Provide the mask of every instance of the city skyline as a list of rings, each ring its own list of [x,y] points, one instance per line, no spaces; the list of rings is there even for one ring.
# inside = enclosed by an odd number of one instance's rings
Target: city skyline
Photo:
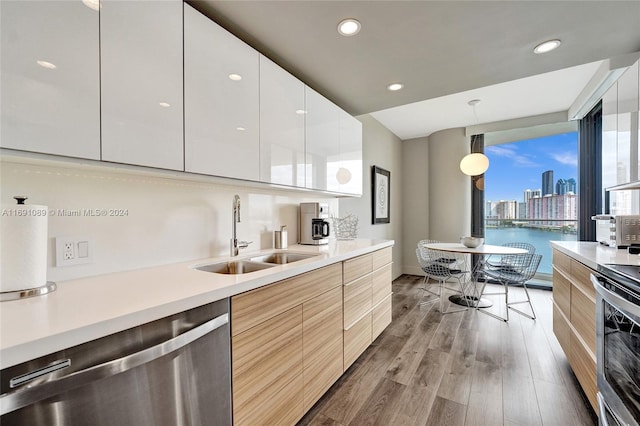
[[[485,200],[497,201],[502,200],[512,200],[523,201],[524,190],[543,190],[543,172],[553,171],[553,188],[555,193],[556,183],[561,179],[566,182],[572,179],[576,182],[577,170],[577,132],[571,132],[562,134],[485,147],[485,152],[490,160],[490,166],[485,175]]]

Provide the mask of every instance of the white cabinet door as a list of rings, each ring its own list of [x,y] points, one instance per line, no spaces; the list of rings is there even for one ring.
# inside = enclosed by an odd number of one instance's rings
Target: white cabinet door
[[[259,112],[259,53],[196,10],[185,4],[185,138],[185,171],[258,181],[260,177]]]
[[[305,145],[305,93],[304,84],[261,54],[260,59],[260,160],[261,164],[260,171],[261,181],[266,182],[301,187],[305,187],[304,149]]]
[[[100,15],[101,59],[102,149],[102,160],[176,170],[184,170],[183,147],[183,6],[181,0],[145,1],[102,0]]]
[[[362,122],[340,109],[340,158],[335,175],[339,185],[339,192],[352,195],[362,195],[363,187],[363,158],[362,135]]]
[[[339,192],[340,188],[336,175],[339,166],[340,154],[340,109],[333,103],[310,88],[305,88],[307,110],[306,125],[306,165],[308,178],[306,184],[306,188]]]
[[[41,1],[0,1],[0,38],[1,42],[0,101],[1,112],[0,133],[0,147],[91,159],[100,159],[99,42],[99,13],[78,0],[61,2]]]

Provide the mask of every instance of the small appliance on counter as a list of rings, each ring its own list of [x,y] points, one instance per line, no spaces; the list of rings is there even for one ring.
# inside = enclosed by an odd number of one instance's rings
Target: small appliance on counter
[[[622,248],[626,248],[630,246],[640,244],[640,215],[613,215],[604,214],[592,216],[592,220],[596,221],[596,240],[601,244],[612,247]]]
[[[319,245],[328,244],[328,237],[330,232],[330,228],[328,220],[329,216],[329,206],[325,203],[311,202],[313,203],[301,203],[299,211],[299,244],[310,245]]]
[[[283,225],[279,231],[274,231],[274,248],[277,249],[286,249],[288,246],[288,237],[287,226]]]

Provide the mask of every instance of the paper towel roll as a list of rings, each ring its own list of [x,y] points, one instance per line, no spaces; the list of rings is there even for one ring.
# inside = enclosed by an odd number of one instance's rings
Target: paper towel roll
[[[0,291],[5,292],[36,288],[46,285],[47,264],[48,212],[47,206],[35,205],[12,205],[2,205],[0,233],[1,248]]]

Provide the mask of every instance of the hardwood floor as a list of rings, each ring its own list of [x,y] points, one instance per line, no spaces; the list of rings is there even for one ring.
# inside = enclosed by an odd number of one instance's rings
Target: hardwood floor
[[[534,321],[512,312],[508,324],[471,309],[463,312],[441,315],[437,303],[420,306],[419,302],[425,300],[420,289],[422,277],[404,275],[393,282],[393,322],[301,420],[299,425],[507,425],[596,425],[597,418],[588,403],[552,331],[552,293],[544,290],[529,290],[539,319]],[[494,306],[489,309],[504,316],[504,299],[493,295]],[[510,289],[510,297],[525,297],[521,288]]]

